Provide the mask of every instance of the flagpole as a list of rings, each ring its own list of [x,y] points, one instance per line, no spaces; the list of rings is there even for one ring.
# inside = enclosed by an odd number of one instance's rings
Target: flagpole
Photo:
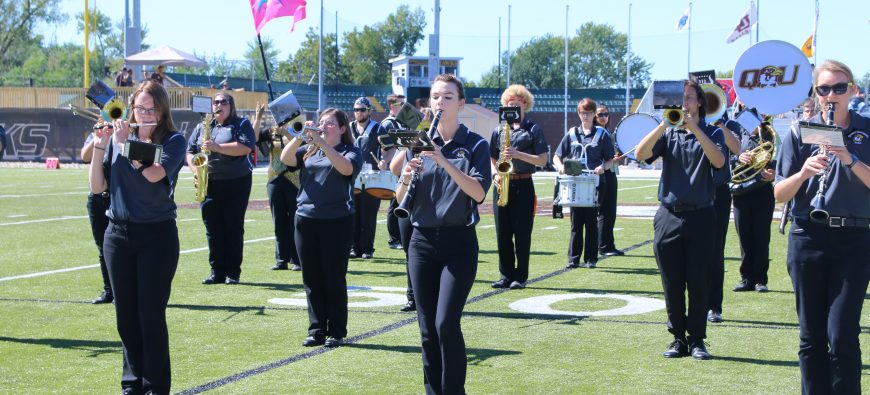
[[[568,47],[569,41],[568,37],[569,27],[569,18],[568,14],[569,10],[569,5],[566,4],[565,21],[565,38],[564,42],[565,48],[564,76],[564,107],[563,111],[564,117],[564,129],[567,133],[568,127],[568,58],[569,54],[568,51]]]
[[[631,44],[631,11],[632,3],[629,3],[628,12],[628,33],[627,37],[626,60],[626,67],[625,110],[626,116],[629,112],[630,108],[630,87],[631,83],[630,74]]]
[[[319,118],[320,113],[324,110],[325,105],[325,101],[323,95],[323,77],[322,79],[323,71],[323,63],[322,65],[323,57],[323,50],[322,46],[323,36],[323,28],[324,0],[321,0],[320,15],[320,31],[318,45],[318,102],[317,117]]]
[[[813,66],[817,65],[817,50],[816,46],[817,42],[817,30],[819,14],[819,1],[815,0],[815,17],[813,29],[812,47],[813,55]]]
[[[261,40],[261,36],[258,32],[257,39],[260,51],[266,79],[269,96],[270,102],[274,100],[274,95],[271,83],[268,65],[265,55],[263,45]]]
[[[508,15],[507,38],[507,53],[508,51],[507,65],[506,86],[510,86],[510,78],[511,56],[510,36],[511,32],[511,4],[508,7]]]
[[[692,14],[692,2],[690,2],[689,5],[688,31],[687,60],[687,76],[691,69],[691,65],[690,67],[691,59],[691,38]]]

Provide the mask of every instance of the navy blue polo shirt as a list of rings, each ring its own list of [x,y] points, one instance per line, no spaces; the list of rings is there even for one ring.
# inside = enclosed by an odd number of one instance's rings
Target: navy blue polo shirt
[[[393,116],[389,114],[380,124],[385,130],[396,129],[405,129],[406,127]]]
[[[434,160],[427,159],[423,161],[423,169],[415,186],[415,195],[411,210],[412,226],[426,228],[460,226],[475,226],[479,221],[478,204],[455,183],[444,168],[437,166]],[[441,151],[445,158],[461,171],[477,180],[486,194],[491,184],[491,167],[488,144],[484,138],[472,132],[461,123],[452,140],[445,145],[443,139],[439,136],[433,138],[433,142],[441,147]]]
[[[658,195],[659,200],[663,206],[686,205],[704,207],[712,205],[715,197],[715,186],[713,178],[714,168],[704,153],[700,143],[694,135],[680,129],[668,128],[656,142],[652,149],[652,157],[645,161],[651,165],[657,158],[662,157],[663,165]],[[720,129],[700,121],[699,128],[718,146],[725,145],[721,133],[714,133]]]
[[[296,153],[297,167],[289,167],[290,171],[300,170],[300,186],[297,198],[297,215],[307,218],[322,219],[331,219],[344,217],[354,213],[353,200],[353,188],[354,180],[360,172],[363,161],[360,150],[353,145],[341,143],[334,147],[341,155],[349,160],[354,168],[351,176],[344,176],[337,171],[322,150],[318,150],[307,159],[303,160],[307,147],[300,147]]]
[[[849,169],[835,156],[831,155],[825,191],[826,204],[825,209],[831,217],[870,218],[870,189]],[[818,145],[802,144],[798,125],[794,124],[788,136],[783,136],[777,165],[775,182],[778,182],[800,171],[807,159],[819,152]],[[844,140],[848,151],[856,155],[864,163],[870,163],[870,120],[850,110],[851,120],[850,127],[844,131]],[[811,202],[818,192],[820,176],[814,176],[803,183],[793,198],[792,215],[796,217],[807,217],[813,209]],[[816,115],[809,121],[821,123],[820,115]]]
[[[360,149],[362,157],[363,163],[369,163],[374,171],[378,169],[378,164],[372,156],[372,155],[379,160],[382,160],[381,145],[377,137],[381,135],[387,134],[387,130],[381,127],[382,126],[371,118],[364,131],[360,134],[357,128],[357,121],[351,121],[350,128],[355,139],[355,146]]]
[[[218,125],[216,120],[212,122],[211,136],[213,141],[219,144],[238,142],[254,151],[256,139],[252,125],[246,118],[236,117],[228,117],[223,125]],[[253,166],[251,155],[235,156],[225,155],[212,151],[208,157],[209,178],[215,180],[227,180],[239,178],[251,173]],[[199,123],[190,137],[188,143],[187,153],[194,154],[201,152],[203,125]]]
[[[166,172],[165,178],[157,182],[153,183],[147,180],[140,170],[135,169],[129,159],[113,152],[109,181],[109,188],[111,204],[106,214],[110,219],[117,221],[127,221],[135,223],[149,223],[165,221],[176,218],[176,205],[174,201],[174,190],[177,180],[177,176],[185,160],[185,138],[177,132],[171,132],[162,141],[163,151],[159,162]]]
[[[720,137],[717,139],[713,139],[714,142],[725,157],[725,163],[720,169],[714,169],[714,183],[717,187],[729,183],[731,179],[731,172],[730,161],[731,153],[725,142],[724,130],[713,125],[707,125],[702,119],[699,123],[699,127],[703,128],[708,126],[715,128],[712,137]],[[731,128],[731,124],[725,124],[729,129],[737,133],[737,130]],[[736,124],[736,122],[730,121],[727,122],[732,122]],[[704,122],[704,126],[700,125]]]
[[[525,118],[517,129],[512,130],[511,135],[511,146],[519,151],[533,155],[537,155],[548,152],[548,147],[545,140],[542,128]],[[490,147],[490,157],[497,160],[500,156],[502,144],[502,138],[505,127],[501,126],[494,129],[489,143]],[[536,171],[535,165],[522,160],[512,159],[513,173],[518,174],[530,174]]]
[[[554,154],[564,161],[566,159],[573,159],[580,160],[585,169],[592,170],[607,161],[613,158],[615,154],[614,145],[608,132],[603,128],[597,126],[588,134],[584,134],[581,127],[570,128],[557,147]],[[596,134],[601,133],[596,145],[591,146]],[[585,157],[585,163],[582,162]],[[583,154],[585,149],[585,156]]]

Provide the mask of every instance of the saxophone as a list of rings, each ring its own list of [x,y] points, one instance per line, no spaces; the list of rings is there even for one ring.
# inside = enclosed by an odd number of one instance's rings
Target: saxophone
[[[191,162],[194,166],[196,170],[194,177],[195,196],[195,200],[200,203],[204,201],[208,188],[208,156],[211,152],[207,150],[203,150],[193,156]],[[207,114],[203,119],[203,130],[201,136],[202,143],[211,139],[211,131],[213,118],[213,114]]]
[[[504,157],[504,151],[510,148],[511,144],[511,126],[509,122],[505,122],[504,131],[499,158],[496,164],[497,171],[500,176],[500,182],[498,186],[499,196],[497,204],[500,207],[505,207],[508,203],[508,195],[510,180],[510,176],[513,170],[512,161]]]

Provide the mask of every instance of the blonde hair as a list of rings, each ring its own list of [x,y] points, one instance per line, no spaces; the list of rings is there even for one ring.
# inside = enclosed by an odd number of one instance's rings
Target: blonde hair
[[[821,71],[838,72],[843,73],[847,78],[849,83],[854,83],[854,76],[851,70],[848,66],[843,63],[839,61],[829,59],[824,61],[821,65],[816,66],[813,71],[813,85],[815,86],[818,81],[818,77]]]
[[[512,97],[516,97],[524,102],[523,112],[529,112],[534,106],[534,97],[531,93],[525,86],[518,84],[512,84],[501,94],[501,104],[505,107]]]

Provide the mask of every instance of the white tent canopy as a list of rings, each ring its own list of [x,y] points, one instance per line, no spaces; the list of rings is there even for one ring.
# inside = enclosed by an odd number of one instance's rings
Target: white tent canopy
[[[174,66],[207,67],[207,63],[193,55],[168,46],[163,46],[155,49],[151,49],[126,57],[125,61],[128,66],[162,64],[160,65]]]

